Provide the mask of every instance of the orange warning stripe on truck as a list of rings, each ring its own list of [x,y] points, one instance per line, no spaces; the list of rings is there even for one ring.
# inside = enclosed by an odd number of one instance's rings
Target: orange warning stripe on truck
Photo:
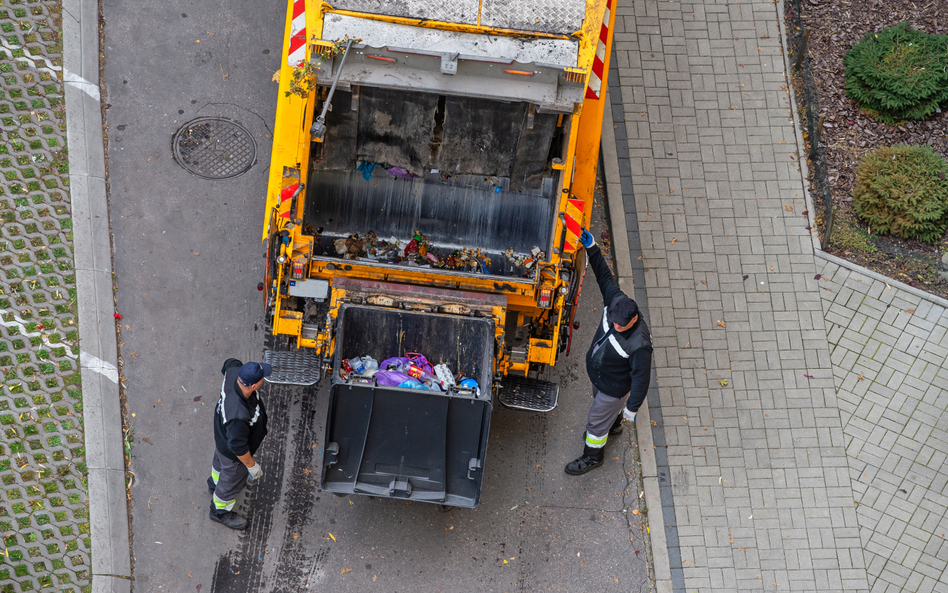
[[[566,231],[566,235],[563,247],[563,252],[571,252],[576,250],[579,242],[579,238],[582,233],[583,221],[584,201],[576,199],[568,199],[564,214]]]

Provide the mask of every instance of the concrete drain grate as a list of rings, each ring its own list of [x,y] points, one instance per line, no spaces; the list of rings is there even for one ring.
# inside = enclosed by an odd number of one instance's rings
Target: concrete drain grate
[[[235,122],[219,118],[198,118],[187,123],[176,132],[173,139],[173,155],[177,163],[193,174],[206,179],[226,179],[236,177],[244,173],[254,165],[256,160],[256,145],[249,131]]]

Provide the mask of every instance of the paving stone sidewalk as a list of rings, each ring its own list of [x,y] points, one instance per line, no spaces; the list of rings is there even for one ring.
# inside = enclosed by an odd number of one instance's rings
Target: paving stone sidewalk
[[[79,379],[75,278],[72,249],[72,222],[68,186],[62,75],[61,6],[57,0],[7,0],[0,4],[0,73],[0,172],[5,176],[0,188],[0,366],[3,376],[0,386],[0,530],[4,545],[0,555],[0,589],[2,593],[37,590],[90,591],[89,529],[82,427],[82,396]]]
[[[673,589],[681,592],[824,591],[866,592],[870,590],[854,497],[854,487],[837,399],[821,293],[807,219],[779,25],[781,2],[635,0],[618,4],[614,52],[621,95],[613,105],[621,173],[630,183],[623,190],[633,261],[640,255],[653,335],[663,447],[655,453],[660,466],[667,463],[664,503]]]
[[[872,592],[948,592],[948,516],[948,496],[944,493],[948,482],[948,360],[948,310],[892,285],[827,262],[820,269],[823,304],[847,452],[852,473],[858,521]]]

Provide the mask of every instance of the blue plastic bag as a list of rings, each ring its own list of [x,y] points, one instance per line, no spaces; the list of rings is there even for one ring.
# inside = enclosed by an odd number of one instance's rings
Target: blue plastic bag
[[[375,167],[377,166],[377,163],[371,163],[363,161],[357,166],[357,171],[362,173],[363,178],[366,180],[370,180]]]

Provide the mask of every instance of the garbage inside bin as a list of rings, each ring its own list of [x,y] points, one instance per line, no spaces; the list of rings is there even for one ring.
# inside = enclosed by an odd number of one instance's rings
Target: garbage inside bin
[[[493,371],[494,320],[346,304],[341,307],[337,320],[334,376],[341,376],[343,359],[352,367],[352,358],[382,360],[373,378],[367,382],[353,372],[351,382],[336,382],[330,387],[321,486],[326,491],[402,499],[471,508],[477,506],[481,488],[491,412],[491,393],[454,385],[442,392],[438,385],[448,382],[438,374],[461,368],[476,385],[490,385]],[[439,381],[428,386],[397,368],[417,368]]]

